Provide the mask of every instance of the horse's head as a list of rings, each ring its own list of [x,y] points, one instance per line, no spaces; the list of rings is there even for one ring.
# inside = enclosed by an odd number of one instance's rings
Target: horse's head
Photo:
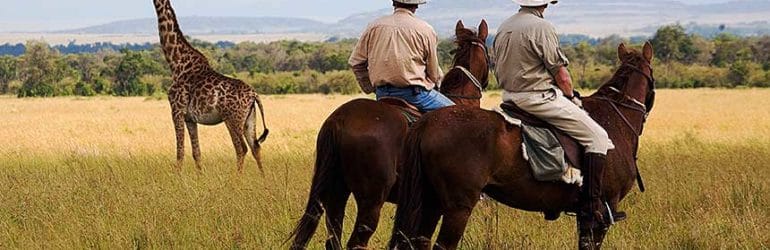
[[[617,79],[611,82],[609,87],[619,92],[644,107],[646,113],[650,112],[654,104],[655,94],[655,80],[652,67],[653,51],[652,45],[648,42],[646,42],[641,53],[633,48],[629,49],[621,43],[618,48],[618,55],[621,65],[618,72],[614,78],[628,78],[624,80]]]
[[[455,43],[458,47],[451,52],[454,54],[453,65],[449,72],[445,76],[441,86],[441,92],[454,101],[457,105],[467,105],[480,106],[480,100],[482,97],[482,91],[487,87],[489,79],[489,64],[490,62],[487,51],[486,41],[488,34],[488,26],[485,20],[482,20],[477,32],[465,27],[462,21],[458,21],[455,32]]]

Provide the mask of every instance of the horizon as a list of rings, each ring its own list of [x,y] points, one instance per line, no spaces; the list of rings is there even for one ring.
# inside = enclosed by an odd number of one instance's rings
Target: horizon
[[[155,18],[154,10],[148,0],[146,4],[119,2],[108,2],[96,0],[76,0],[66,1],[40,0],[28,0],[21,2],[6,3],[0,11],[0,33],[27,32],[48,32],[75,29],[119,21],[148,18]],[[214,2],[201,0],[172,0],[173,5],[179,17],[276,17],[303,18],[328,23],[333,23],[352,15],[359,13],[375,11],[390,7],[390,3],[382,3],[371,1],[349,0],[339,0],[335,1],[323,0],[222,0]],[[678,0],[678,2],[693,5],[729,2],[729,0]],[[32,12],[17,10],[31,8],[41,10]],[[302,5],[304,8],[295,8]]]

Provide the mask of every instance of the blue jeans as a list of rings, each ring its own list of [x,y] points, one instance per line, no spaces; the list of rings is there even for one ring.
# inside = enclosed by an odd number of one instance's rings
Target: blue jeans
[[[426,90],[425,88],[418,86],[414,86],[403,88],[399,88],[388,85],[377,87],[375,92],[378,100],[383,97],[395,97],[400,98],[417,107],[420,112],[427,112],[449,106],[455,105],[456,104],[439,92],[434,90]]]

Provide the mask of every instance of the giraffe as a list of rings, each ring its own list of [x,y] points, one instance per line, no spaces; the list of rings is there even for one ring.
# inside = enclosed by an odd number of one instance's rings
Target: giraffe
[[[176,168],[180,171],[184,158],[184,149],[185,125],[189,133],[193,155],[198,171],[202,170],[200,159],[200,150],[198,138],[197,125],[216,125],[224,122],[230,134],[237,156],[237,166],[238,172],[242,172],[248,144],[261,172],[263,171],[260,154],[260,146],[265,140],[269,132],[265,122],[264,109],[259,96],[252,88],[240,80],[227,77],[217,72],[212,68],[203,54],[191,46],[182,33],[173,9],[169,0],[153,0],[158,20],[159,33],[162,50],[172,72],[173,83],[168,90],[168,99],[171,107],[173,124],[175,129],[177,157]],[[264,131],[260,137],[256,139],[256,108],[260,109]]]

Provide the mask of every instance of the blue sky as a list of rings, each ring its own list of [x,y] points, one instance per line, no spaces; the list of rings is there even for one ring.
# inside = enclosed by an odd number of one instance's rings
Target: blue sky
[[[76,28],[119,20],[146,17],[154,17],[154,12],[151,0],[4,0],[0,5],[0,31],[39,30],[56,30]],[[390,1],[384,0],[171,0],[179,16],[271,16],[296,17],[310,18],[322,21],[332,22],[356,13],[390,7]],[[680,0],[681,2],[692,3],[724,2],[728,0]]]
[[[48,30],[67,29],[119,20],[155,16],[151,0],[4,0],[0,4],[0,31],[21,30]],[[348,16],[353,13],[390,7],[389,1],[375,0],[244,0],[171,0],[179,16],[270,16],[303,17],[324,21],[332,22]]]

